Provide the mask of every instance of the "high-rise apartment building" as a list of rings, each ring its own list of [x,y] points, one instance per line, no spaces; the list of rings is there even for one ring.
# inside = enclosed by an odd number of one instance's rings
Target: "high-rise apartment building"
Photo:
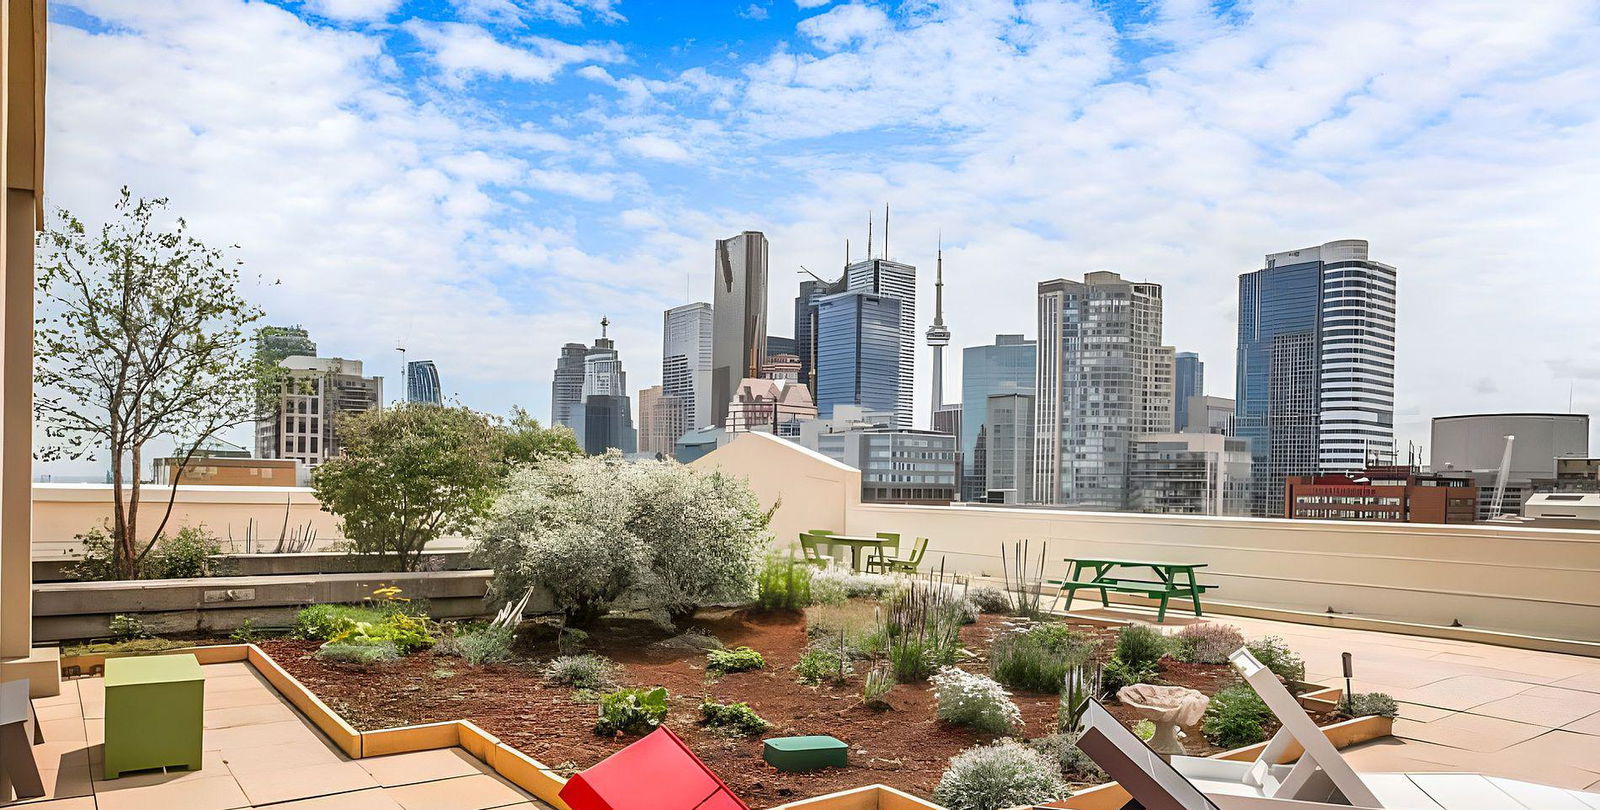
[[[845,268],[844,282],[847,292],[859,292],[898,300],[899,340],[898,344],[895,405],[893,411],[896,428],[911,429],[913,417],[914,356],[916,336],[915,304],[916,294],[916,270],[914,266],[881,258],[853,262]],[[819,327],[819,356],[829,351]],[[876,404],[862,403],[871,410],[876,408]]]
[[[585,371],[585,358],[590,348],[584,343],[567,343],[562,346],[557,362],[552,384],[552,404],[551,425],[572,426],[574,408],[581,404]]]
[[[1175,356],[1174,385],[1174,409],[1175,427],[1178,432],[1184,432],[1190,429],[1188,415],[1190,398],[1204,395],[1204,364],[1197,353],[1189,352],[1178,352]]]
[[[1163,434],[1146,434],[1136,438],[1130,472],[1131,509],[1138,512],[1170,514],[1247,515],[1251,513],[1252,476],[1250,455],[1247,440],[1216,433],[1186,432]]]
[[[714,276],[712,358],[710,391],[711,423],[719,427],[725,424],[728,403],[732,401],[735,389],[742,379],[760,377],[762,364],[766,356],[768,285],[768,241],[761,232],[747,231],[731,238],[717,241],[714,252]]]
[[[1127,281],[1114,272],[1088,272],[1082,282],[1059,279],[1038,283],[1038,343],[1035,452],[1033,497],[1039,502],[1093,509],[1122,509],[1128,506],[1129,469],[1135,436],[1147,433],[1167,433],[1173,431],[1173,348],[1162,344],[1162,287],[1158,284]]]
[[[678,397],[664,393],[664,386],[658,385],[639,390],[638,396],[639,417],[637,431],[639,452],[670,456],[674,454],[676,440],[689,430],[684,421],[685,415],[689,410]]]
[[[1037,356],[1037,344],[1019,334],[997,334],[992,344],[963,348],[961,379],[961,401],[960,450],[963,468],[962,477],[962,500],[974,501],[984,497],[986,489],[985,453],[990,431],[986,431],[988,398],[993,395],[1034,393]]]
[[[441,383],[435,362],[428,360],[408,361],[406,368],[406,402],[413,403],[439,405],[443,403]]]
[[[712,359],[713,315],[711,303],[697,302],[672,308],[664,312],[662,386],[664,396],[672,396],[685,413],[675,421],[684,424],[684,432],[712,424],[710,383]]]
[[[897,426],[902,406],[909,408],[909,401],[903,398],[901,351],[903,336],[901,312],[902,299],[859,291],[851,291],[823,298],[817,305],[817,385],[815,400],[822,418],[831,418],[837,405],[857,405],[869,411],[893,413]]]
[[[1266,255],[1263,269],[1240,275],[1235,431],[1252,443],[1255,515],[1284,515],[1284,484],[1286,477],[1363,469],[1372,464],[1392,463],[1395,456],[1393,429],[1395,352],[1396,268],[1371,260],[1366,240],[1339,240],[1318,246]]]
[[[1002,393],[987,396],[982,440],[983,446],[981,477],[982,499],[992,503],[1032,503],[1032,495],[1035,398],[1032,393]]]
[[[382,377],[364,377],[361,360],[291,355],[279,361],[286,374],[272,414],[257,422],[257,457],[272,459],[294,459],[312,467],[340,454],[340,444],[335,428],[337,415],[378,409],[383,403]]]

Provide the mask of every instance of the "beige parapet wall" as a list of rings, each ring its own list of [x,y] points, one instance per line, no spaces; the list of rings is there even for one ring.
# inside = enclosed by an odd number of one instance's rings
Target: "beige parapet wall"
[[[1360,617],[1438,628],[1446,636],[1453,625],[1532,638],[1529,647],[1542,639],[1600,643],[1600,532],[1466,525],[1426,525],[1208,517],[967,506],[903,506],[860,503],[859,471],[767,434],[745,434],[693,463],[747,479],[764,504],[781,503],[771,525],[781,544],[794,544],[798,531],[823,527],[860,535],[884,530],[931,538],[926,561],[960,573],[1000,577],[1000,547],[1020,538],[1048,544],[1048,576],[1061,577],[1064,557],[1105,557],[1207,563],[1200,580],[1220,586],[1206,600],[1217,606]]]
[[[180,485],[169,524],[172,530],[203,524],[222,541],[224,553],[245,552],[246,532],[253,522],[257,553],[272,551],[281,535],[313,529],[317,547],[310,551],[324,551],[344,539],[335,516],[324,510],[310,488],[188,485]],[[77,556],[81,545],[73,538],[109,521],[112,513],[111,485],[34,483],[32,490],[33,508],[32,559],[47,560]],[[141,489],[140,530],[152,531],[164,513],[171,490],[167,486],[147,485]],[[448,538],[436,545],[439,549],[465,546],[461,538]]]

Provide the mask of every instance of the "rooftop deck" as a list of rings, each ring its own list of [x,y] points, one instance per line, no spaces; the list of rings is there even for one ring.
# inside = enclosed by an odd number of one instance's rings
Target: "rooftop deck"
[[[1343,753],[1358,771],[1464,771],[1600,792],[1600,659],[1450,640],[1215,615],[1208,620],[1239,626],[1247,637],[1279,635],[1306,660],[1308,681],[1342,686],[1341,653],[1354,654],[1354,691],[1388,693],[1401,703],[1393,737],[1348,748]],[[1153,619],[1153,613],[1131,607],[1074,611],[1074,615],[1115,619]],[[1191,618],[1169,616],[1165,626],[1176,629]]]
[[[100,771],[104,704],[103,682],[98,676],[64,681],[61,695],[34,701],[46,742],[34,748],[48,793],[19,805],[50,810],[225,810],[271,806],[275,810],[486,810],[490,808],[549,809],[459,747],[355,760],[344,755],[245,662],[206,665],[204,765],[198,772],[146,772],[106,781]]]

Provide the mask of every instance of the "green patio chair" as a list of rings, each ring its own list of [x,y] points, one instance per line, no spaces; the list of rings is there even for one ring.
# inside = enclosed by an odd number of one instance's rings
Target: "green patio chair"
[[[886,541],[872,549],[865,562],[865,570],[869,572],[888,570],[884,561],[893,559],[898,555],[901,535],[895,532],[876,532],[875,536]]]
[[[869,558],[867,562],[867,569],[870,573],[875,570],[881,573],[903,573],[916,574],[925,555],[929,541],[927,537],[917,537],[914,542],[910,556],[905,558],[891,557],[886,556]]]
[[[803,561],[807,564],[818,567],[828,567],[834,562],[830,556],[822,554],[819,548],[819,536],[813,532],[800,533],[800,541],[803,557]]]

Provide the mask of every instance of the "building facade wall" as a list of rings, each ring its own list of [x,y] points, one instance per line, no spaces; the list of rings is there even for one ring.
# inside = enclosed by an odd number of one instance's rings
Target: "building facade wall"
[[[711,425],[724,426],[727,406],[740,379],[759,377],[766,354],[768,287],[768,241],[761,232],[747,231],[729,239],[717,240],[714,253],[712,364],[710,397]]]
[[[896,298],[860,292],[848,292],[822,299],[818,305],[818,383],[814,398],[821,418],[831,418],[837,405],[859,405],[869,411],[897,414],[902,402],[900,380],[901,318],[899,312],[902,301]]]
[[[432,360],[408,361],[406,371],[406,401],[412,403],[439,405],[443,403],[441,383],[437,368]]]
[[[563,345],[553,374],[551,425],[572,426],[573,410],[581,401],[584,379],[584,359],[590,348],[584,343],[568,343]]]
[[[1175,431],[1182,432],[1189,430],[1190,420],[1188,405],[1191,397],[1204,395],[1204,364],[1195,352],[1178,352],[1175,357],[1174,386],[1174,413]]]
[[[663,319],[663,351],[662,386],[664,394],[680,398],[687,408],[683,418],[686,431],[711,425],[710,380],[712,358],[713,316],[711,303],[697,302],[666,310]]]
[[[1035,397],[1031,393],[990,394],[986,399],[984,430],[985,435],[983,465],[982,488],[985,498],[991,492],[1012,492],[1010,503],[1032,503],[1034,424]]]
[[[983,496],[986,489],[984,459],[986,452],[979,452],[980,435],[985,443],[991,441],[991,433],[985,430],[989,397],[995,395],[1034,394],[1038,347],[1035,341],[1013,334],[996,336],[993,344],[963,348],[961,377],[961,431],[960,449],[963,467],[962,482],[962,500],[975,500]],[[1025,466],[1032,470],[1031,457]],[[1023,489],[1031,491],[1031,481]]]
[[[893,412],[896,428],[911,429],[913,422],[913,389],[916,336],[916,267],[885,259],[870,259],[848,265],[845,270],[844,280],[846,291],[868,293],[898,300],[898,330],[896,388]]]

